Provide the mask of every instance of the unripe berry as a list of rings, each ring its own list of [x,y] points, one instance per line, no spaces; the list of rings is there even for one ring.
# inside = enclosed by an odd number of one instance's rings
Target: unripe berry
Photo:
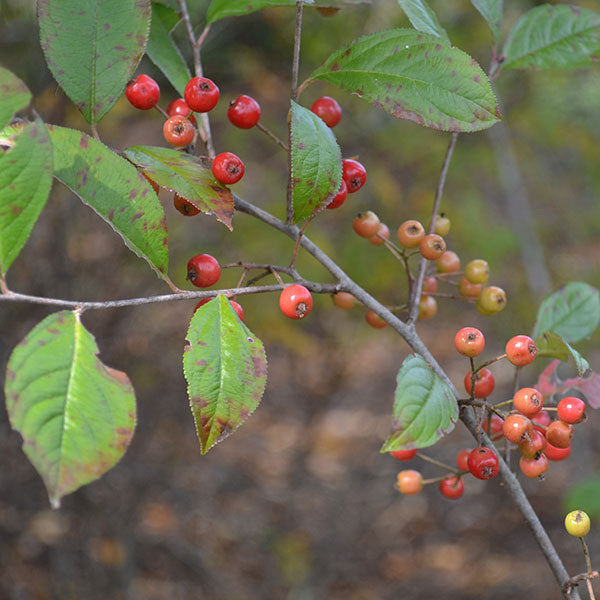
[[[397,478],[397,487],[402,494],[409,495],[417,494],[422,490],[423,484],[422,474],[414,470],[405,470],[398,473]]]
[[[474,357],[479,355],[483,351],[485,344],[485,339],[481,331],[472,327],[464,327],[457,332],[454,340],[457,351],[461,354],[468,357]]]
[[[536,478],[541,476],[548,468],[548,460],[545,454],[542,452],[537,457],[529,458],[531,457],[522,456],[520,460],[520,468],[524,475],[529,478]]]
[[[470,283],[477,284],[482,284],[488,281],[489,273],[489,267],[487,261],[480,259],[476,259],[468,263],[465,268],[465,277]]]
[[[403,461],[407,461],[413,459],[417,452],[417,449],[413,449],[409,450],[398,450],[389,452],[392,456],[398,460]]]
[[[126,86],[125,94],[130,103],[135,107],[141,110],[148,110],[154,107],[158,102],[160,98],[160,89],[156,81],[147,75],[141,74]]]
[[[302,319],[312,310],[313,302],[310,292],[306,287],[298,284],[292,284],[283,289],[280,296],[280,307],[283,313],[290,318],[295,319]]]
[[[464,491],[464,483],[461,477],[450,477],[449,478],[442,480],[439,485],[439,490],[443,496],[449,499],[458,499],[463,495]]]
[[[376,234],[379,231],[380,223],[378,216],[372,211],[366,211],[366,212],[358,214],[353,221],[353,227],[356,233],[362,237],[366,238],[370,238]]]
[[[525,335],[518,335],[510,339],[507,343],[505,349],[508,359],[514,366],[525,366],[531,363],[535,358],[537,354],[537,348],[532,338]]]
[[[369,242],[377,246],[384,244],[384,240],[389,240],[390,232],[388,226],[381,222],[378,230],[377,234],[369,238]]]
[[[362,164],[355,160],[351,159],[344,159],[342,162],[342,177],[346,183],[348,194],[354,193],[360,189],[365,184],[367,176],[366,170]]]
[[[504,435],[508,441],[517,444],[524,440],[531,439],[533,432],[533,426],[531,421],[523,415],[519,414],[511,414],[504,420],[503,429]]]
[[[324,96],[316,100],[311,107],[311,111],[322,119],[328,127],[333,128],[339,123],[342,117],[342,109],[336,100],[328,96]]]
[[[451,223],[450,219],[446,217],[442,214],[443,215],[437,215],[435,219],[434,228],[434,233],[444,237],[449,233],[451,227]]]
[[[546,438],[548,443],[558,448],[564,449],[568,447],[571,443],[573,435],[573,426],[562,421],[558,420],[551,423],[546,430]]]
[[[398,230],[397,234],[400,244],[406,248],[413,248],[419,246],[421,240],[425,235],[425,231],[422,224],[418,221],[414,220],[408,220],[401,224]]]
[[[476,478],[484,480],[490,479],[496,476],[499,470],[499,462],[496,453],[491,449],[487,447],[478,447],[471,452],[468,459],[469,470]]]
[[[425,236],[420,240],[419,245],[420,252],[423,257],[429,260],[434,260],[440,257],[446,250],[446,244],[442,237],[436,234],[430,234]]]
[[[483,368],[476,372],[475,379],[475,385],[473,395],[476,398],[484,398],[488,396],[493,392],[495,385],[495,380],[490,370],[486,368]],[[471,394],[472,384],[472,373],[470,370],[464,378],[464,383],[465,389],[468,394]]]
[[[355,303],[355,298],[352,294],[345,292],[338,292],[333,295],[333,301],[336,306],[343,309],[348,310],[352,309]]]
[[[513,404],[516,410],[517,410],[522,414],[528,417],[532,417],[541,411],[543,407],[543,395],[534,388],[520,388],[515,394],[513,398]]]
[[[216,283],[219,279],[221,274],[221,268],[217,260],[212,256],[208,254],[200,254],[191,258],[187,264],[187,278],[191,283],[197,287],[209,287]]]
[[[451,251],[445,251],[435,262],[438,271],[442,273],[454,273],[460,269],[460,260],[458,256],[455,252]]]
[[[561,399],[557,408],[557,414],[559,419],[568,424],[577,424],[584,418],[586,405],[581,399],[574,397],[566,397]]]
[[[477,308],[484,314],[493,314],[500,311],[505,308],[507,300],[506,298],[506,294],[503,289],[495,286],[484,287],[477,303]]]
[[[249,96],[245,95],[241,95],[235,100],[231,102],[227,111],[227,115],[230,122],[237,127],[244,129],[249,129],[255,126],[259,122],[261,114],[260,106],[256,100]]]
[[[435,298],[431,296],[423,295],[420,299],[419,303],[418,320],[425,320],[433,318],[437,313],[438,306]]]
[[[365,315],[365,319],[370,326],[377,329],[381,329],[387,327],[387,322],[383,319],[376,313],[372,309],[368,309]]]
[[[470,282],[464,277],[462,277],[459,283],[459,294],[464,297],[471,298],[478,298],[480,295],[483,288],[483,284],[474,284]]]
[[[423,294],[428,294],[437,292],[438,286],[438,280],[434,277],[426,277],[423,282],[422,291]]]
[[[583,537],[589,533],[591,525],[589,516],[584,511],[576,510],[567,514],[565,521],[565,528],[570,535],[577,537]]]

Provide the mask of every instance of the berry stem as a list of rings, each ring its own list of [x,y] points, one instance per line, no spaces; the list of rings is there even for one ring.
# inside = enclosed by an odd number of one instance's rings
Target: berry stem
[[[451,478],[447,475],[443,476],[437,477],[436,478],[424,479],[422,480],[422,484],[424,485],[438,483],[445,480]],[[462,474],[467,472],[454,471],[458,474]]]
[[[463,472],[453,467],[439,461],[421,453],[417,451],[416,456],[425,461],[440,467],[447,471],[453,472],[457,475],[463,474]]]
[[[158,104],[155,104],[154,107],[165,119],[168,119],[169,117],[168,113]]]
[[[271,266],[270,270],[273,275],[278,282],[281,287],[281,288],[285,288],[286,286],[281,278],[281,277],[277,271],[272,267]]]
[[[479,371],[484,368],[507,357],[507,354],[503,354],[487,361],[482,364],[474,371],[474,375]]]
[[[315,218],[316,214],[312,215],[300,230],[298,237],[295,244],[290,265],[290,269],[294,269],[298,251],[302,237],[305,231],[314,218]]]
[[[196,46],[200,49],[204,42],[210,30],[210,24],[206,26],[196,42]]]
[[[469,303],[473,303],[478,300],[474,298],[469,298],[459,295],[441,292],[427,292],[427,295],[430,296],[445,298],[459,300]],[[446,282],[449,283],[451,282]]]
[[[264,133],[268,136],[287,152],[288,152],[288,146],[280,139],[259,121],[255,126],[259,130]]]

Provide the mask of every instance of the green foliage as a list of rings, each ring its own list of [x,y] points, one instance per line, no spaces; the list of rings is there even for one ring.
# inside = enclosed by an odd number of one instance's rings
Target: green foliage
[[[428,127],[447,131],[468,132],[488,128],[500,119],[499,109],[488,78],[474,60],[461,50],[447,45],[439,37],[407,29],[396,29],[364,36],[332,54],[320,68],[313,72],[310,79],[322,79],[360,96],[375,106],[398,118],[410,120]]]
[[[7,69],[0,67],[0,129],[3,129],[10,121],[15,113],[28,105],[31,99],[31,94],[28,88],[23,82]]]
[[[448,42],[449,40],[447,33],[440,24],[437,16],[425,0],[397,0],[401,7],[406,14],[414,28],[419,31],[439,37]]]
[[[98,348],[94,338],[82,325],[78,314],[66,310],[49,316],[36,326],[15,348],[8,363],[5,387],[7,409],[12,427],[22,434],[24,451],[44,481],[53,507],[58,507],[63,496],[98,478],[116,464],[123,455],[130,442],[136,422],[136,410],[133,390],[126,374],[107,367],[97,358]]]
[[[279,6],[296,6],[296,0],[212,0],[207,13],[207,25],[227,17],[240,16],[248,14],[264,8]],[[314,3],[314,0],[302,0],[304,4],[309,5]]]
[[[195,312],[186,336],[187,344],[183,357],[184,374],[187,381],[190,404],[203,454],[238,428],[258,406],[265,389],[267,374],[267,360],[262,342],[252,333],[238,317],[230,303],[222,294],[204,305]]]
[[[503,16],[503,0],[471,0],[472,3],[489,25],[496,43],[498,42],[500,36]]]
[[[569,512],[573,510],[582,510],[587,513],[590,517],[600,517],[600,477],[595,477],[583,481],[569,489],[563,500],[563,508],[564,512]]]
[[[23,127],[9,127],[0,132],[0,140],[3,146],[10,146],[6,152],[0,150],[0,277],[4,275],[25,244],[48,198],[52,183],[53,154],[47,130],[40,119]]]
[[[448,385],[438,377],[424,359],[418,355],[411,355],[405,359],[398,374],[393,411],[393,432],[383,445],[381,453],[402,449],[423,448],[433,445],[446,434],[452,431],[458,416],[458,407],[454,394]]]
[[[551,331],[547,331],[535,339],[535,343],[538,350],[538,356],[543,356],[555,358],[565,362],[572,358],[577,369],[577,373],[581,378],[590,368],[588,361],[585,359],[559,335]]]
[[[600,15],[586,8],[568,5],[552,5],[546,4],[532,9],[521,17],[510,34],[504,48],[505,59],[501,65],[503,69],[527,68],[532,69],[574,69],[590,66],[600,61]]]
[[[293,202],[294,222],[301,221],[314,215],[334,198],[341,185],[342,167],[341,151],[332,131],[322,119],[309,110],[292,101],[291,106],[291,139]]]
[[[122,94],[145,51],[150,27],[151,12],[149,0],[38,0],[38,14],[42,47],[49,67],[56,80],[93,128],[96,124],[112,107]]]

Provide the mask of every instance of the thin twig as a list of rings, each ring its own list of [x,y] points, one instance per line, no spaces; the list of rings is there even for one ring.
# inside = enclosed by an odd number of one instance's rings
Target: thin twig
[[[256,125],[256,128],[268,136],[287,152],[288,152],[288,146],[278,137],[273,133],[259,121]]]
[[[425,461],[440,467],[445,470],[453,473],[457,475],[462,474],[462,471],[430,457],[419,452],[415,455]]]

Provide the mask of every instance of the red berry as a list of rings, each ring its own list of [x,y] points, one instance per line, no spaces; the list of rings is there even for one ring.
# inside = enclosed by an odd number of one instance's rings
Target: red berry
[[[189,145],[193,140],[195,131],[194,127],[188,119],[180,115],[176,115],[166,120],[163,127],[163,133],[167,142],[176,147],[181,147]]]
[[[584,416],[586,405],[581,399],[574,397],[566,397],[561,399],[558,405],[558,418],[562,421],[569,424],[575,424],[581,422]]]
[[[418,493],[422,490],[423,484],[423,480],[422,476],[418,471],[412,470],[404,470],[397,474],[397,487],[402,494],[409,495],[413,495]]]
[[[558,448],[565,449],[570,445],[573,435],[573,426],[562,421],[558,420],[551,423],[546,430],[546,436],[548,443]]]
[[[463,495],[464,491],[464,483],[461,477],[450,477],[449,478],[442,480],[439,485],[439,490],[443,496],[449,499],[458,499]]]
[[[453,273],[459,270],[460,266],[460,260],[458,256],[455,252],[451,251],[445,251],[435,262],[437,268],[439,272],[446,273]]]
[[[517,444],[524,440],[531,439],[533,432],[533,426],[531,421],[523,415],[519,414],[511,414],[504,420],[503,427],[504,436],[511,442]]]
[[[179,212],[185,216],[194,216],[202,212],[191,203],[176,193],[175,192],[173,202],[175,207]]]
[[[384,223],[380,223],[379,229],[375,235],[369,238],[369,242],[377,246],[384,244],[384,240],[389,240],[390,234],[389,228]]]
[[[520,462],[520,468],[524,475],[529,478],[536,478],[542,475],[548,468],[548,460],[545,454],[542,452],[537,457],[531,458],[524,456],[521,457]]]
[[[160,98],[160,89],[156,81],[144,74],[139,74],[137,78],[128,84],[125,91],[126,96],[130,103],[135,107],[142,110],[147,110],[153,108],[158,102]]]
[[[535,358],[537,354],[537,349],[533,340],[533,339],[525,335],[519,335],[510,339],[507,343],[505,349],[508,359],[514,366],[525,366],[531,363]]]
[[[416,454],[418,449],[413,449],[409,450],[399,450],[390,452],[391,455],[398,460],[403,461],[407,461],[412,459]]]
[[[571,453],[571,448],[570,444],[567,448],[558,448],[554,446],[548,443],[544,452],[546,456],[549,460],[556,461],[560,461],[566,459]]]
[[[371,211],[366,211],[366,212],[358,214],[353,221],[353,228],[358,235],[365,238],[370,238],[378,232],[381,223],[377,215]]]
[[[353,308],[355,302],[355,298],[352,294],[345,292],[338,292],[333,295],[333,300],[335,305],[340,308],[347,310],[349,310]]]
[[[492,449],[485,447],[478,447],[471,451],[468,460],[468,464],[469,470],[476,478],[484,480],[490,479],[496,476],[499,470],[499,463],[497,455]]]
[[[423,282],[422,290],[423,294],[435,293],[438,288],[438,280],[434,277],[426,277]]]
[[[217,260],[212,256],[208,254],[200,254],[191,258],[187,264],[187,278],[191,283],[197,287],[208,287],[213,285],[219,280],[221,273],[221,268]]]
[[[221,183],[227,185],[233,184],[237,182],[243,177],[245,170],[244,165],[240,158],[234,154],[229,152],[225,152],[218,155],[213,159],[212,170],[215,179]]]
[[[365,183],[367,176],[366,170],[362,164],[355,160],[351,159],[346,159],[342,161],[342,169],[343,167],[342,177],[346,183],[348,193],[350,194],[359,190]]]
[[[241,321],[244,321],[244,313],[243,308],[238,302],[231,300],[230,301],[230,302],[234,310]]]
[[[312,112],[317,115],[325,122],[328,127],[332,128],[338,124],[342,117],[342,109],[336,100],[327,96],[325,96],[318,99],[312,104],[311,109]]]
[[[436,234],[430,234],[425,236],[420,240],[419,245],[420,252],[423,257],[429,260],[434,260],[440,257],[446,250],[446,244],[442,237]]]
[[[456,463],[458,467],[461,471],[469,471],[468,462],[468,458],[473,449],[464,449],[458,453],[456,459]]]
[[[473,396],[476,398],[484,398],[488,396],[493,392],[495,385],[495,380],[490,370],[486,368],[483,368],[476,372],[475,381],[475,386]],[[470,370],[464,378],[464,385],[468,394],[471,394],[472,380],[472,373]]]
[[[231,123],[236,126],[243,129],[249,129],[253,127],[259,122],[261,114],[260,106],[256,100],[249,96],[245,95],[241,95],[236,100],[231,102],[227,111],[227,115]]]
[[[309,290],[304,286],[297,284],[293,284],[285,287],[280,296],[280,307],[283,313],[290,318],[295,319],[301,319],[307,315],[311,310],[313,306],[313,301]]]
[[[432,318],[436,315],[437,311],[437,302],[434,297],[426,295],[422,295],[419,302],[418,319],[421,320],[426,320]]]
[[[196,312],[200,307],[214,299],[214,297],[207,297],[209,298],[205,298],[199,301],[195,307],[194,312]]]
[[[333,209],[337,208],[343,204],[346,199],[347,195],[347,187],[346,182],[342,179],[339,190],[336,195],[330,203],[325,207],[328,209]]]
[[[387,322],[383,319],[376,313],[370,309],[365,313],[365,318],[367,322],[371,327],[379,329],[387,327]]]
[[[483,288],[483,284],[474,284],[470,282],[464,277],[462,277],[459,283],[459,293],[463,296],[469,298],[478,298],[480,295]]]
[[[490,434],[493,440],[494,439],[504,436],[503,429],[504,420],[497,415],[496,414],[492,414],[490,422],[491,426],[491,430]],[[484,431],[488,432],[488,419],[483,420],[483,427]]]
[[[535,429],[529,436],[528,439],[523,439],[519,444],[519,449],[524,457],[534,458],[544,451],[547,445],[546,439],[544,435]]]
[[[419,245],[421,240],[425,235],[425,231],[423,226],[419,221],[413,220],[409,220],[402,223],[399,228],[397,234],[399,242],[406,248],[413,248]]]
[[[468,357],[474,357],[479,355],[483,351],[485,344],[485,339],[481,331],[472,327],[464,327],[457,332],[454,340],[457,351],[461,354]]]
[[[547,411],[543,410],[536,414],[532,420],[533,425],[535,430],[539,431],[545,436],[547,426],[552,422],[550,415]],[[538,425],[543,426],[543,428],[538,426]]]
[[[196,120],[189,106],[188,106],[183,98],[178,98],[169,103],[166,110],[167,114],[171,117],[172,116],[180,115],[188,118],[194,125],[196,122]]]
[[[193,111],[201,113],[209,112],[215,107],[219,99],[219,88],[210,79],[203,77],[193,77],[186,85],[184,92],[184,97],[187,104]]]
[[[532,417],[541,411],[543,407],[543,395],[534,388],[520,388],[513,397],[513,404],[516,410],[525,416]]]

